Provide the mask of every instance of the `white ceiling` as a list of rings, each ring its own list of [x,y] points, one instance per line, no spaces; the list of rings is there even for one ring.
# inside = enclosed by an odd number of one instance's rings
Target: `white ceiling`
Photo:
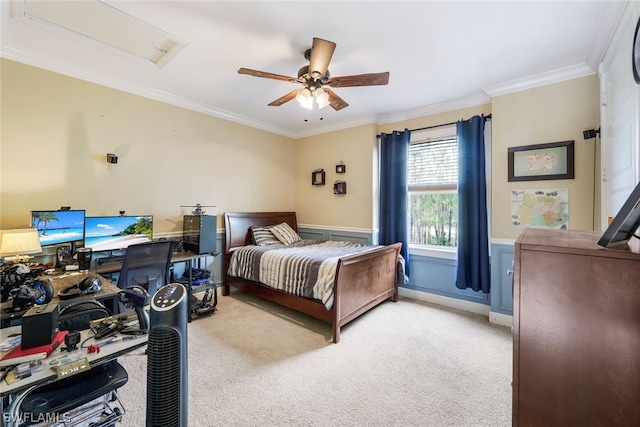
[[[11,59],[295,138],[368,123],[385,123],[490,101],[491,96],[595,73],[628,1],[376,1],[197,1],[111,0],[103,2],[171,35],[186,44],[161,67],[92,40],[16,18],[25,2],[1,0],[2,56]],[[302,53],[311,46],[313,36],[338,43],[329,67],[332,77],[390,71],[388,86],[333,88],[350,105],[338,112],[328,107],[321,110],[305,110],[294,100],[279,107],[270,107],[268,103],[301,86],[293,83],[237,74],[240,67],[295,77],[299,68],[308,64]]]

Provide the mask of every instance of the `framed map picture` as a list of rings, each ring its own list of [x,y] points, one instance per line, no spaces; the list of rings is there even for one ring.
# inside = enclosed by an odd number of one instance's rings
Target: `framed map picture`
[[[569,204],[568,189],[540,189],[536,190],[511,190],[511,228],[538,227],[556,229],[568,229],[569,225]]]

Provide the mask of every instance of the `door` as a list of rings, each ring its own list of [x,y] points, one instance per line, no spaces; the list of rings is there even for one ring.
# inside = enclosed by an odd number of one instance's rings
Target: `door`
[[[636,24],[640,11],[640,3],[631,3],[621,20],[620,24],[602,63],[600,70],[601,100],[601,226],[603,230],[607,227],[609,217],[614,217],[640,179],[639,121],[640,109],[640,86],[635,83],[632,73],[631,62],[632,43]]]

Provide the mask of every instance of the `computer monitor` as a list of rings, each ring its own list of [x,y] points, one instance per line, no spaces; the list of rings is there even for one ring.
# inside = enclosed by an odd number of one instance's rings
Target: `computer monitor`
[[[70,244],[72,249],[72,253],[75,253],[75,246],[77,242],[82,242],[84,238],[84,232],[85,210],[35,210],[31,212],[31,227],[38,230],[41,246],[57,246]]]
[[[126,249],[129,245],[151,241],[153,237],[153,216],[149,215],[143,216],[107,216],[85,217],[84,242],[84,247],[91,248],[94,252],[119,250]]]
[[[605,231],[598,242],[598,245],[605,247],[610,247],[625,244],[633,237],[637,237],[636,232],[640,226],[640,181],[618,212],[609,226]]]

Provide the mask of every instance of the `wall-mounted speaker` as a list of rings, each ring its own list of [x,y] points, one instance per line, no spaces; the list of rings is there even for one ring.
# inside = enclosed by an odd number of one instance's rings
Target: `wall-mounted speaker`
[[[184,250],[198,254],[203,254],[216,252],[217,244],[217,217],[208,215],[184,215],[183,222],[183,246]]]
[[[188,296],[186,288],[182,284],[174,283],[162,287],[153,296],[150,306],[150,323],[147,350],[148,359],[147,366],[147,396],[146,425],[150,427],[188,427],[188,363],[187,340]]]

